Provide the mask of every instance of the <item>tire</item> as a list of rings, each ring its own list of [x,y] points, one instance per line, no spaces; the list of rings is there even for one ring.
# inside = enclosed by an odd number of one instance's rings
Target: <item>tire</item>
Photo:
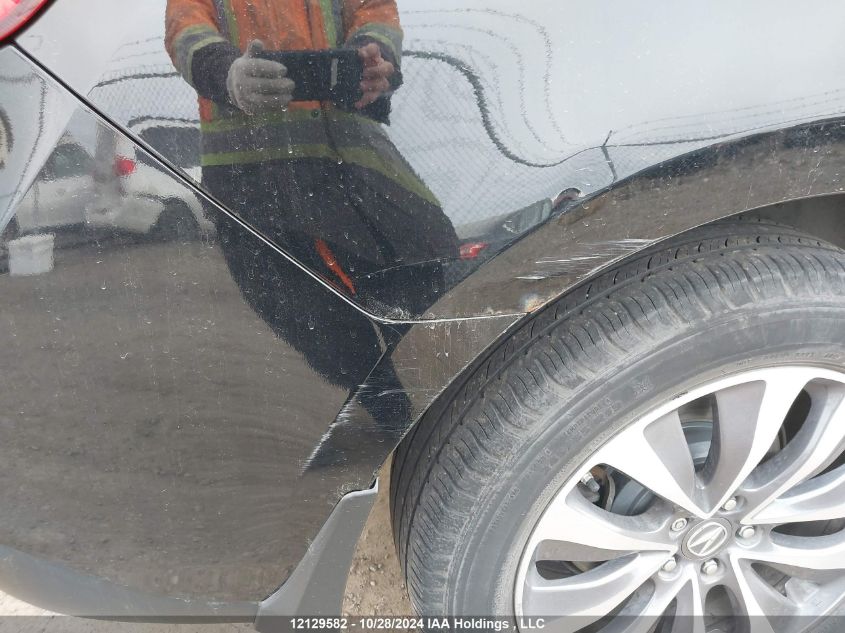
[[[156,240],[186,242],[198,240],[201,236],[201,231],[196,218],[190,209],[182,201],[170,201],[165,207],[153,228],[153,236]]]
[[[619,469],[604,468],[605,482],[595,494],[584,485],[568,483],[589,460],[637,421],[713,383],[765,371],[834,372],[831,389],[837,393],[839,372],[845,372],[845,254],[835,247],[786,227],[754,221],[735,220],[707,226],[653,249],[583,285],[526,321],[466,377],[439,414],[424,418],[396,452],[391,480],[391,509],[395,541],[412,602],[421,615],[513,615],[526,590],[518,576],[534,564],[525,552],[532,534],[569,485],[583,495],[604,496],[612,478],[624,475]],[[738,515],[702,502],[701,507],[729,525]],[[678,550],[703,519],[693,518],[675,537]],[[680,567],[697,573],[702,560],[686,560],[687,549],[677,555]],[[708,461],[716,432],[712,414],[704,454]],[[576,630],[597,619],[594,611],[584,621],[562,625],[559,630]],[[651,495],[649,509],[671,505],[659,495]],[[722,402],[724,390],[694,402]],[[714,477],[698,460],[696,477]],[[769,451],[781,451],[788,439],[778,439]],[[654,596],[661,579],[647,581]],[[660,525],[663,530],[680,515],[676,514]],[[785,422],[776,438],[786,438]],[[794,404],[786,419],[797,417]],[[628,609],[626,600],[612,607]],[[782,538],[765,530],[766,538]],[[599,485],[598,474],[588,485]],[[722,431],[731,417],[725,413]]]
[[[20,237],[20,231],[17,217],[12,217],[7,224],[0,235],[0,242],[6,243]]]

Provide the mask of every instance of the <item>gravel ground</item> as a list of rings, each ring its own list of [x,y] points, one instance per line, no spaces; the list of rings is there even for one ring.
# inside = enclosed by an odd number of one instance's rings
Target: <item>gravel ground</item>
[[[380,491],[355,553],[347,582],[343,613],[348,616],[391,615],[409,615],[412,610],[395,551],[389,517],[389,467],[385,467],[380,475]],[[56,633],[60,632],[79,633],[97,633],[116,631],[127,633],[244,633],[255,630],[250,625],[234,624],[201,625],[197,624],[152,624],[107,622],[59,616],[22,602],[6,594],[0,593],[0,633]]]
[[[389,466],[385,466],[380,474],[380,488],[378,497],[358,545],[349,574],[344,603],[344,615],[409,615],[413,613],[395,549],[390,521],[389,504],[389,485],[390,477]]]

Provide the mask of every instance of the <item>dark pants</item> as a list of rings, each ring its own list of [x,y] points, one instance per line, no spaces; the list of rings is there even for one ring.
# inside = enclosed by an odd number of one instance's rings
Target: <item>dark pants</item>
[[[422,314],[444,289],[439,258],[455,258],[458,242],[451,224],[439,208],[362,168],[316,159],[298,159],[254,164],[203,168],[203,182],[209,191],[248,224],[364,307],[382,316],[406,318]],[[219,222],[219,240],[232,275],[248,304],[280,338],[302,353],[311,366],[333,384],[353,389],[362,383],[375,364],[384,350],[375,326],[363,319],[350,319],[347,309],[338,309],[338,299],[303,274],[290,274],[291,266],[278,256],[268,257],[268,249],[257,249],[255,240],[231,222]],[[336,263],[333,267],[317,244],[319,239],[326,245]]]

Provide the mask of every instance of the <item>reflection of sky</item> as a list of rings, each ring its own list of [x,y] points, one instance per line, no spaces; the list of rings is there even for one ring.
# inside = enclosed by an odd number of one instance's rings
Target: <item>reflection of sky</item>
[[[405,84],[395,97],[390,136],[442,202],[445,211],[458,226],[519,209],[572,185],[589,192],[609,183],[613,177],[602,152],[594,149],[608,139],[608,152],[619,177],[711,142],[714,137],[727,137],[845,111],[845,55],[830,55],[841,50],[841,28],[845,21],[845,3],[833,0],[796,6],[791,0],[699,1],[611,0],[602,3],[549,0],[398,0],[406,37]],[[112,83],[92,90],[96,83],[141,74],[165,75],[174,72],[162,45],[165,0],[63,0],[52,8],[47,17],[77,24],[81,13],[97,16],[78,50],[50,50],[49,44],[37,41],[37,27],[24,37],[25,44],[61,59],[67,80],[124,124],[143,116],[196,120],[196,103],[191,89],[177,77],[150,77]],[[643,149],[616,146],[653,141],[670,143]],[[425,59],[432,52],[442,59]]]
[[[552,0],[534,0],[518,3],[508,0],[401,0],[407,49],[448,52],[467,62],[482,78],[503,132],[522,152],[535,159],[558,157],[573,145],[593,144],[611,131],[665,118],[761,106],[845,87],[845,55],[831,55],[832,51],[842,51],[841,34],[845,19],[845,3],[834,1],[798,4],[788,0],[761,0],[701,2],[611,0],[599,3]]]
[[[712,142],[712,137],[738,135],[788,122],[798,122],[845,111],[845,55],[830,55],[841,50],[841,27],[845,22],[845,2],[827,2],[799,7],[785,0],[751,0],[741,3],[709,3],[612,0],[600,3],[533,0],[517,4],[510,0],[402,0],[405,50],[446,54],[457,59],[477,77],[490,117],[485,131],[473,91],[457,69],[439,61],[411,58],[405,64],[406,85],[396,95],[391,137],[414,164],[458,224],[480,214],[496,215],[526,206],[539,196],[553,197],[562,189],[572,185],[589,192],[609,183],[613,177],[601,151],[576,152],[601,145],[610,134],[608,153],[619,177]],[[523,162],[552,165],[542,169],[529,167],[497,152],[489,137],[495,137]],[[613,147],[643,142],[673,141],[669,144],[644,148]]]
[[[104,72],[104,65],[125,43],[147,38],[151,35],[161,36],[163,32],[165,0],[146,0],[142,2],[127,0],[64,0],[52,4],[48,12],[18,39],[23,47],[34,52],[51,68],[61,68],[61,78],[79,92],[87,94],[93,85],[99,81]],[[57,42],[44,41],[40,35],[39,24],[43,20],[49,29],[75,29],[81,36],[73,38],[74,47],[63,47]]]

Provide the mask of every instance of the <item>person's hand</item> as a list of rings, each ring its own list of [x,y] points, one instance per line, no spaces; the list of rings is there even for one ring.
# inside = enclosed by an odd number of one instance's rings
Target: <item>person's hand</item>
[[[383,94],[391,89],[389,79],[395,72],[393,64],[383,58],[379,46],[374,43],[370,43],[358,50],[359,55],[364,63],[363,78],[360,84],[363,94],[361,98],[355,105],[356,109],[361,109],[374,102]]]
[[[226,86],[232,103],[248,115],[285,108],[291,100],[295,86],[293,81],[287,78],[287,68],[279,62],[255,57],[264,50],[262,42],[253,40],[249,44],[245,53],[233,62],[228,72]]]

